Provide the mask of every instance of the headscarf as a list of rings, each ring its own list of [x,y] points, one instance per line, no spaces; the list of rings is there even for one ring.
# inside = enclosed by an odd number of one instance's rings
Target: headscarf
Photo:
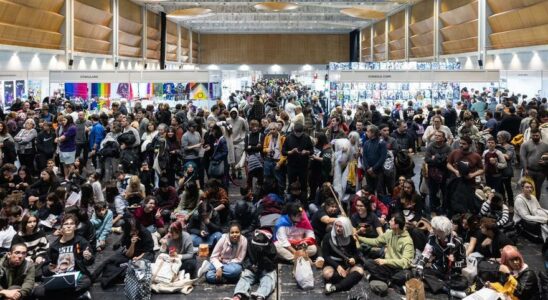
[[[350,219],[347,217],[342,216],[337,218],[333,224],[331,231],[331,238],[334,245],[339,246],[345,246],[349,245],[352,239],[353,229]],[[338,236],[337,237],[335,224],[339,223],[343,228],[343,236]]]

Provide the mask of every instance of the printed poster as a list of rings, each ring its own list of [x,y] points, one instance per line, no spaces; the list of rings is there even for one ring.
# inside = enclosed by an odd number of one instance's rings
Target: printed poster
[[[193,100],[208,100],[209,96],[208,89],[206,85],[202,83],[189,83],[190,92],[190,96],[189,98]]]
[[[4,81],[4,102],[5,106],[11,106],[11,105],[14,101],[14,82],[12,81]]]
[[[23,96],[25,93],[25,81],[23,80],[17,80],[16,83],[16,98],[23,98]]]

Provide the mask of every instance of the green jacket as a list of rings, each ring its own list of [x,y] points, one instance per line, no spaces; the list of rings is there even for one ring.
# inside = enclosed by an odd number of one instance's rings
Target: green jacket
[[[359,237],[360,242],[374,247],[385,246],[385,255],[386,265],[392,267],[404,269],[410,268],[410,265],[415,253],[413,242],[407,230],[405,230],[399,235],[394,234],[392,230],[388,230],[388,231],[376,238],[369,238]]]
[[[8,266],[8,260],[7,255],[0,259],[0,289],[8,289],[13,286],[16,286],[20,287],[20,292],[23,298],[29,296],[34,286],[35,280],[35,267],[33,263],[29,260],[25,260],[22,265],[14,269]]]

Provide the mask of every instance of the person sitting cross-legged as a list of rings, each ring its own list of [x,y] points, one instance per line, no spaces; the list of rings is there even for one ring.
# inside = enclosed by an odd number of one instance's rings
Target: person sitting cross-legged
[[[238,280],[242,271],[242,263],[245,257],[247,249],[247,239],[241,235],[241,228],[239,224],[234,222],[229,225],[229,234],[223,234],[215,246],[209,261],[204,261],[198,272],[198,278],[205,274],[206,281],[210,283],[221,283],[228,282],[233,283]]]
[[[356,240],[352,234],[353,228],[350,220],[346,217],[338,217],[334,222],[330,232],[325,235],[322,244],[322,252],[325,258],[326,265],[323,269],[322,273],[326,282],[325,289],[325,293],[329,294],[340,291],[345,291],[350,289],[362,279],[364,272],[360,253],[356,246]]]
[[[415,253],[413,241],[409,233],[405,228],[405,218],[399,214],[395,214],[389,221],[389,229],[383,234],[376,238],[368,238],[355,236],[360,242],[374,247],[385,246],[385,258],[371,259],[364,260],[364,268],[369,272],[371,280],[375,279],[380,281],[389,282],[394,275],[400,271],[409,269]]]

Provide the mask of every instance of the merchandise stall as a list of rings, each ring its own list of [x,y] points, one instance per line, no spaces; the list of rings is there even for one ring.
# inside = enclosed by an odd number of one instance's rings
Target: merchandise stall
[[[451,70],[345,70],[330,72],[330,107],[337,105],[352,108],[363,101],[380,107],[391,108],[397,102],[403,103],[409,101],[413,102],[416,108],[429,104],[435,106],[445,106],[447,101],[456,102],[460,100],[460,90],[464,87],[470,89],[477,89],[495,94],[499,90],[500,74],[499,70],[483,70],[473,71]]]
[[[32,97],[38,101],[49,95],[48,76],[48,72],[32,71],[6,71],[4,72],[0,72],[0,105],[4,108],[9,108],[16,98],[25,99]]]
[[[111,101],[127,100],[130,106],[133,101],[141,101],[144,106],[150,104],[169,103],[171,107],[182,101],[195,100],[194,105],[199,107],[204,106],[210,106],[210,102],[219,97],[221,92],[219,83],[210,82],[208,71],[162,71],[50,71],[50,90],[64,96],[74,102],[88,104],[99,109],[104,105],[109,106]],[[94,101],[98,105],[92,105]]]

